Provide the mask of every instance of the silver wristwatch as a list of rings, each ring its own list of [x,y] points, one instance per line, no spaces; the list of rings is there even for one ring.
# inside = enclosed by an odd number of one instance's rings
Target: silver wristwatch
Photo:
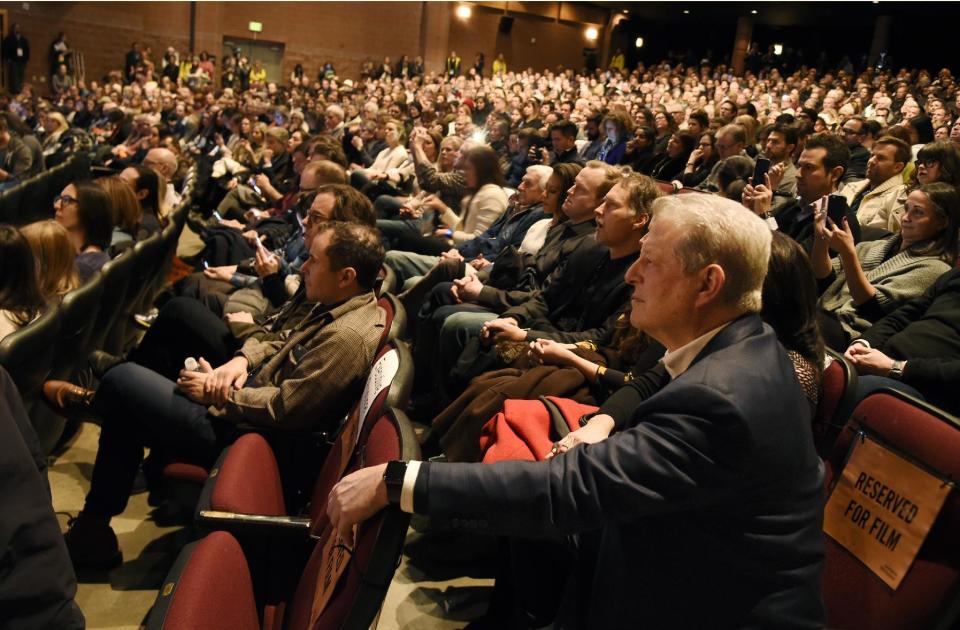
[[[894,360],[891,368],[888,374],[889,377],[898,380],[902,379],[903,372],[906,362],[901,360]]]

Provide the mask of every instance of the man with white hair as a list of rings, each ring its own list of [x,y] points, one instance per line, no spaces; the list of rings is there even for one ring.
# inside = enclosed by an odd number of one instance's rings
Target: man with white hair
[[[178,169],[178,164],[177,159],[173,152],[166,148],[154,148],[149,150],[142,161],[142,165],[151,169],[160,175],[163,179],[165,183],[165,198],[164,202],[167,208],[172,209],[178,207],[181,201],[181,196],[176,190],[172,181]]]
[[[339,105],[331,104],[326,108],[324,113],[326,133],[341,142],[344,134],[344,110]]]
[[[686,195],[657,200],[640,256],[625,275],[633,290],[630,323],[667,347],[663,362],[672,380],[619,422],[601,417],[616,431],[606,440],[578,446],[540,463],[512,461],[488,465],[397,461],[361,469],[340,481],[329,494],[327,509],[333,527],[350,547],[354,526],[389,505],[474,531],[529,538],[573,536],[576,543],[556,566],[569,569],[569,582],[552,628],[715,627],[821,627],[825,621],[819,583],[823,560],[821,466],[812,443],[810,410],[785,350],[758,315],[771,244],[770,230],[762,220],[732,202],[714,196]]]

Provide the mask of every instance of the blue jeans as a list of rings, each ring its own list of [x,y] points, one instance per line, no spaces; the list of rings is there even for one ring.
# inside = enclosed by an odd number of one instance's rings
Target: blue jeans
[[[215,461],[223,447],[235,440],[242,433],[236,426],[209,416],[206,407],[190,400],[180,393],[176,383],[140,365],[128,362],[118,365],[105,374],[93,403],[94,410],[103,418],[100,442],[84,510],[99,516],[112,516],[122,513],[126,506],[145,447],[173,452],[189,461],[208,467]]]

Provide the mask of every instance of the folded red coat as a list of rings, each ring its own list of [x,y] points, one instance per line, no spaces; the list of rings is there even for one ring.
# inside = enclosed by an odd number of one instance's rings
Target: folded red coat
[[[536,400],[505,400],[503,409],[484,425],[480,439],[482,459],[484,463],[512,460],[541,461],[552,447],[553,443],[579,427],[579,417],[597,410],[596,406],[582,404],[568,398],[542,397]]]

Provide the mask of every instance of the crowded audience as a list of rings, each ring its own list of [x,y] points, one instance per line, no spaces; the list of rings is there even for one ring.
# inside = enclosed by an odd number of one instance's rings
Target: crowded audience
[[[123,513],[141,467],[149,487],[160,481],[144,451],[174,453],[209,469],[224,446],[256,429],[333,432],[358,394],[388,331],[376,295],[387,281],[405,312],[415,371],[409,416],[422,427],[423,462],[409,462],[398,479],[382,467],[363,469],[337,484],[326,506],[333,526],[350,545],[354,526],[388,504],[436,519],[481,520],[511,558],[496,576],[499,591],[550,571],[555,584],[592,583],[592,596],[514,589],[475,627],[625,627],[638,618],[663,627],[822,625],[822,472],[809,429],[822,393],[825,347],[845,357],[862,376],[858,397],[885,385],[960,412],[951,391],[960,363],[957,261],[960,212],[960,90],[950,70],[752,65],[737,77],[726,64],[659,63],[626,68],[621,54],[607,70],[510,70],[508,59],[450,53],[437,73],[407,55],[365,61],[359,79],[339,76],[332,63],[297,65],[281,79],[238,50],[222,58],[133,44],[116,71],[89,81],[68,76],[66,34],[53,43],[50,91],[30,84],[0,96],[0,189],[7,190],[79,153],[98,171],[96,181],[73,181],[55,196],[46,221],[0,228],[0,339],[20,331],[134,245],[164,229],[180,209],[199,248],[177,255],[184,269],[139,319],[147,333],[118,354],[91,354],[89,379],[47,380],[42,394],[61,415],[78,420],[94,418],[103,427],[85,505],[64,538],[75,567],[114,568],[124,554],[109,519]],[[601,407],[536,462],[484,464],[480,434],[507,399],[561,396]],[[562,535],[586,543],[586,562],[567,563]],[[520,537],[551,538],[544,546],[526,544]],[[198,183],[190,197],[182,196],[188,176]],[[750,574],[750,580],[729,580],[729,570]],[[743,510],[731,516],[724,501],[736,501]]]

